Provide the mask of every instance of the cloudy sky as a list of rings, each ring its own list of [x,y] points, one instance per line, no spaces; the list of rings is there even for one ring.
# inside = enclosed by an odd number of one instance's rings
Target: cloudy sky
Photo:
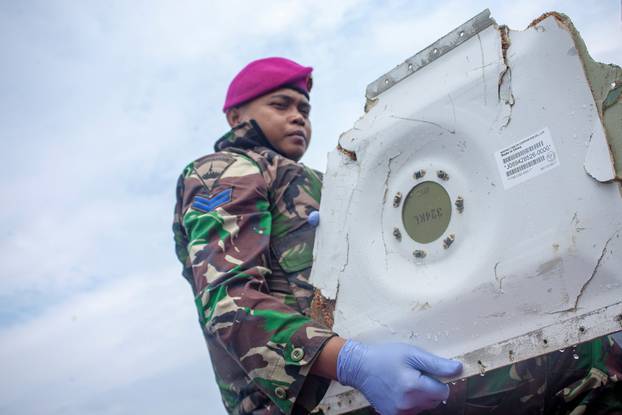
[[[363,111],[365,85],[485,8],[490,8],[496,21],[521,30],[544,11],[557,10],[567,13],[581,32],[593,56],[600,61],[622,63],[622,26],[619,0],[579,1],[366,1],[166,1],[0,1],[0,188],[3,194],[0,221],[0,414],[197,414],[224,414],[196,317],[190,289],[182,278],[174,254],[170,228],[176,179],[186,162],[209,152],[215,140],[227,129],[220,109],[229,80],[249,59],[281,55],[314,67],[313,112],[314,142],[304,161],[321,170],[341,131],[348,129]]]

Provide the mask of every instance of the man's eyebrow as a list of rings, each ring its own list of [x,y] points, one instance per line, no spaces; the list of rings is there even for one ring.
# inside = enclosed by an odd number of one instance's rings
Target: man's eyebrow
[[[270,96],[271,99],[277,98],[278,99],[283,99],[289,102],[297,101],[297,98],[291,96],[286,94],[275,94]],[[308,106],[310,107],[310,103],[306,101],[301,99],[299,105],[303,105]]]
[[[293,101],[294,99],[294,98],[288,95],[284,94],[274,94],[276,95],[271,95],[270,99],[271,98],[279,98],[284,99],[289,101]]]

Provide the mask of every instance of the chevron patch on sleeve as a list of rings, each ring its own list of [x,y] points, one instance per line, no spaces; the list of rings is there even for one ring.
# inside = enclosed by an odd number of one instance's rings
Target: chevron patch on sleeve
[[[193,202],[191,207],[197,210],[207,213],[212,211],[218,207],[222,205],[231,201],[233,188],[232,187],[224,190],[210,197],[206,195],[198,195],[193,198]]]

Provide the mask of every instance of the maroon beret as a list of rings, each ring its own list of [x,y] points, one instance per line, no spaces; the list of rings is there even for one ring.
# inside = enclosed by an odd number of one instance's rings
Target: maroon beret
[[[293,61],[285,58],[277,57],[271,57],[253,61],[246,66],[237,74],[229,85],[223,109],[223,113],[227,111],[231,108],[249,101],[267,93],[280,87],[288,86],[298,90],[307,96],[311,89],[312,83],[311,77],[312,67],[304,67]]]

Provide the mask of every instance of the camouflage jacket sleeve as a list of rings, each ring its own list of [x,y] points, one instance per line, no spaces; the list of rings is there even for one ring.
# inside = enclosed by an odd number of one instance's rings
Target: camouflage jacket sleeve
[[[254,161],[241,155],[221,152],[213,162],[195,162],[187,167],[178,182],[174,229],[178,256],[184,265],[184,275],[192,285],[196,304],[205,334],[222,345],[249,377],[285,414],[289,414],[308,374],[312,363],[331,333],[327,328],[300,313],[269,293],[266,280],[271,274],[269,259],[271,219],[268,185]]]

